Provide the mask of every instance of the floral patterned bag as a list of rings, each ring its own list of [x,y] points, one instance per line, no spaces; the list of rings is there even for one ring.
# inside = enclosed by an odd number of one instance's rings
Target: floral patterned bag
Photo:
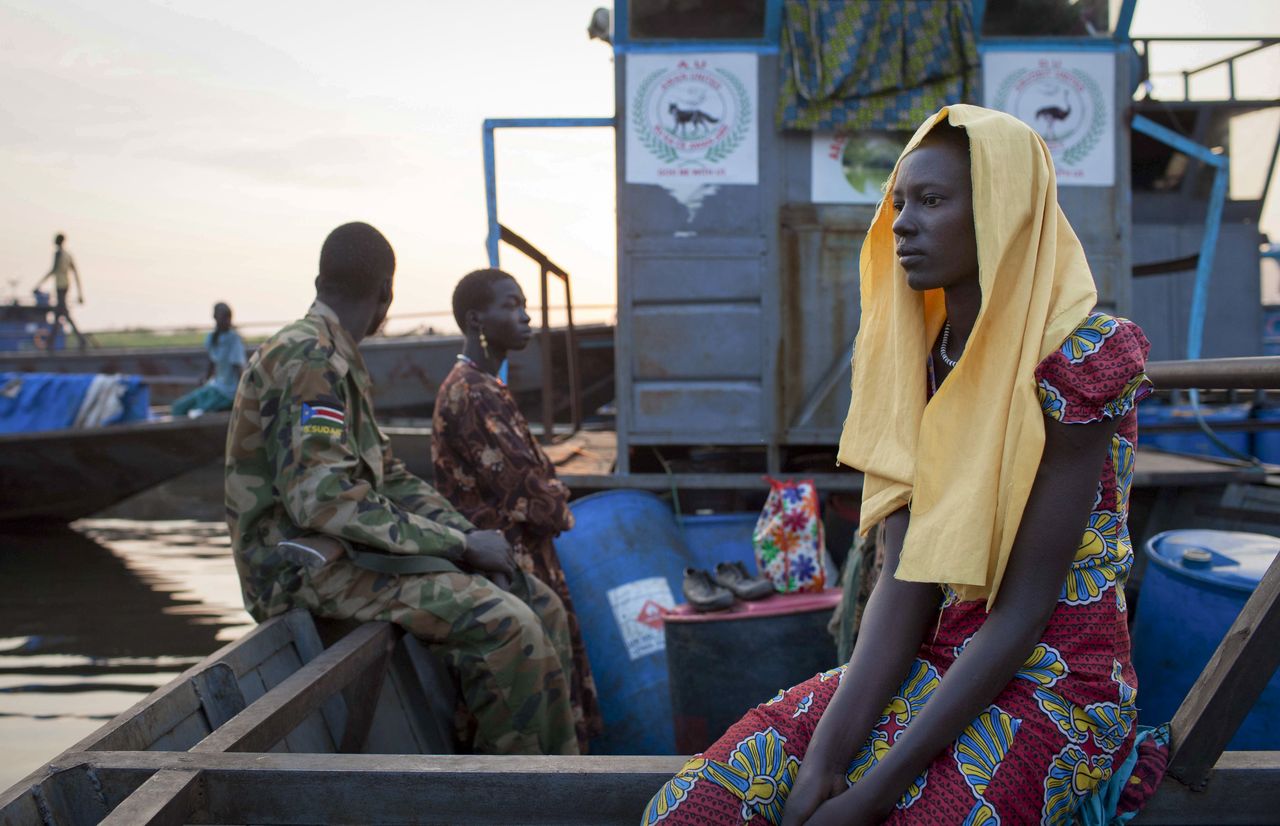
[[[766,477],[770,484],[771,491],[753,532],[753,546],[758,569],[772,580],[777,591],[784,593],[821,591],[825,586],[824,554],[825,550],[823,527],[820,517],[817,492],[813,480],[781,481]]]

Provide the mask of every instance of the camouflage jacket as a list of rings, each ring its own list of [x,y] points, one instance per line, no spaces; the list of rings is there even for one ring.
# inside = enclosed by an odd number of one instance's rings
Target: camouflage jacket
[[[285,327],[257,349],[241,376],[229,427],[225,465],[225,495],[227,519],[247,609],[259,619],[282,610],[281,596],[300,584],[297,569],[283,563],[273,549],[279,541],[312,532],[331,534],[386,553],[435,555],[458,561],[465,547],[465,533],[475,529],[438,492],[406,470],[402,462],[392,456],[389,441],[376,423],[371,398],[371,381],[358,348],[330,308],[317,300],[304,318]]]

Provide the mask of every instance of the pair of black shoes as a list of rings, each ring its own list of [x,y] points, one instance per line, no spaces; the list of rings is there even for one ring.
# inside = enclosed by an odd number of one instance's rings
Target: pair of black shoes
[[[731,607],[736,599],[755,600],[770,596],[774,591],[773,583],[764,576],[751,576],[742,562],[721,562],[716,565],[714,575],[708,571],[692,568],[685,568],[682,586],[683,593],[687,601],[698,612],[718,611]]]

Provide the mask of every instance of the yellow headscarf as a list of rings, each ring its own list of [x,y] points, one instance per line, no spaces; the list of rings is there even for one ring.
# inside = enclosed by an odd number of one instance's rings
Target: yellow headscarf
[[[840,442],[839,461],[865,473],[860,529],[864,532],[906,503],[912,514],[895,576],[901,580],[950,584],[962,599],[987,599],[987,609],[993,604],[1042,455],[1045,429],[1034,376],[1035,367],[1085,319],[1097,297],[1082,247],[1057,203],[1055,174],[1049,150],[1038,134],[1010,115],[970,105],[952,105],[928,119],[908,143],[888,183],[890,193],[903,160],[937,124],[946,121],[965,130],[969,139],[974,211],[982,304],[961,359],[944,384],[926,405],[926,365],[929,352],[946,319],[943,291],[913,292],[895,255],[894,212],[889,195],[881,201],[861,252],[861,326],[856,338],[851,404]]]

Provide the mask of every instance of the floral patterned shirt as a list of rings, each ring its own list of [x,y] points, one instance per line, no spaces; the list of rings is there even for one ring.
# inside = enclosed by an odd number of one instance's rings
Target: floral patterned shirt
[[[519,556],[573,526],[573,516],[568,507],[569,491],[556,477],[555,468],[532,435],[509,390],[496,378],[461,357],[440,388],[433,418],[433,454],[436,488],[478,528],[502,530]]]

